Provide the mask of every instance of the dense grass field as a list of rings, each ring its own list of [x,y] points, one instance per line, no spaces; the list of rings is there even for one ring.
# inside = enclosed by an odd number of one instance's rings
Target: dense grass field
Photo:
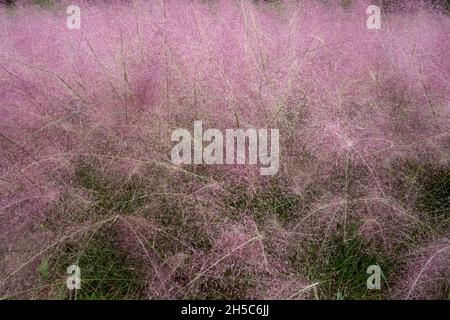
[[[39,1],[0,3],[0,299],[450,299],[450,17],[444,2],[431,1],[251,1],[217,0]],[[280,166],[276,175],[261,176],[257,164],[177,165],[171,161],[171,134],[177,127],[192,130],[194,121],[202,121],[205,128],[271,128],[279,130]],[[373,3],[381,7],[381,29],[368,29],[366,8]],[[81,269],[81,289],[67,290],[67,268],[73,264]],[[375,265],[382,270],[380,290],[367,289],[368,267]],[[69,3],[80,6],[81,28],[70,29],[67,25]]]

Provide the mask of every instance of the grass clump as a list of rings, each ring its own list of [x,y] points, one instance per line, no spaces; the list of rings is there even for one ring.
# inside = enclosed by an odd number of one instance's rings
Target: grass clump
[[[299,198],[285,191],[277,184],[270,184],[267,188],[263,188],[255,194],[249,194],[244,188],[240,187],[236,188],[232,191],[231,196],[225,199],[225,203],[238,215],[243,211],[248,213],[259,223],[264,223],[268,218],[273,217],[277,218],[282,223],[287,223],[292,220],[297,208],[300,206],[301,202]]]
[[[425,213],[429,216],[433,223],[437,225],[441,224],[450,225],[450,166],[442,166],[440,167],[422,169],[418,182],[420,190],[420,194],[417,200],[417,206],[419,210]]]
[[[94,209],[103,209],[103,211],[113,211],[128,214],[130,214],[146,203],[145,188],[136,181],[132,179],[126,181],[122,184],[118,184],[110,181],[103,177],[102,174],[90,166],[78,166],[75,172],[76,180],[81,187],[87,191],[93,196],[94,204]]]
[[[52,8],[56,5],[56,1],[54,0],[34,0],[33,3],[34,4],[38,6],[43,9],[48,9]]]
[[[317,299],[381,299],[386,298],[389,286],[388,279],[394,266],[385,252],[381,251],[375,252],[368,250],[361,237],[354,233],[345,239],[340,232],[321,243],[315,243],[300,246],[291,258],[294,264],[301,274],[307,274],[312,283],[318,283],[315,293]],[[371,290],[367,289],[367,279],[371,275],[367,273],[367,268],[372,265],[377,265],[382,269],[381,290]]]
[[[225,269],[220,275],[214,276],[209,276],[205,278],[194,292],[186,297],[186,299],[197,299],[201,300],[210,299],[230,300],[243,299],[248,296],[248,292],[252,290],[256,284],[255,276],[248,272],[239,269],[239,267],[235,265]]]
[[[65,279],[67,278],[66,269],[71,265],[78,265],[81,270],[81,289],[77,290],[75,299],[86,300],[133,299],[138,299],[142,294],[144,287],[138,276],[136,267],[122,250],[118,246],[115,239],[117,235],[115,231],[111,226],[106,228],[98,230],[93,234],[84,242],[67,242],[56,255],[40,266],[41,279],[50,281],[54,283],[60,283],[55,291],[50,294],[50,298],[66,299],[71,297],[66,287]]]
[[[421,163],[414,161],[403,161],[395,166],[393,172],[397,197],[402,203],[411,203],[413,208],[421,215],[422,222],[436,229],[444,229],[450,225],[450,167],[448,164],[444,165],[439,165],[427,163]]]

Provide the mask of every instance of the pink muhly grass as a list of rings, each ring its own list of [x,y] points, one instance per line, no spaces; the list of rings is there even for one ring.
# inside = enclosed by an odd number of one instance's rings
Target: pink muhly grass
[[[0,255],[7,257],[0,262],[0,291],[2,296],[57,297],[52,290],[41,292],[38,265],[62,255],[70,239],[81,245],[65,264],[69,265],[92,244],[88,241],[106,225],[117,231],[114,242],[127,256],[144,288],[140,298],[264,298],[297,299],[320,298],[320,281],[306,272],[310,244],[326,257],[330,239],[342,233],[344,241],[361,238],[369,250],[381,250],[389,256],[408,256],[437,237],[446,238],[449,230],[443,219],[440,226],[415,204],[420,195],[418,171],[423,167],[448,167],[450,120],[449,14],[418,0],[383,11],[382,30],[367,30],[366,25],[368,1],[355,2],[344,8],[338,3],[280,1],[275,3],[218,0],[205,3],[193,1],[77,1],[82,11],[82,30],[66,29],[66,0],[44,10],[20,0],[15,8],[0,7],[0,238]],[[208,128],[280,128],[281,166],[277,177],[261,178],[253,166],[174,166],[170,161],[170,133],[177,128],[192,128],[193,120],[202,120]],[[448,264],[447,250],[434,247],[416,264],[398,259],[405,267],[408,286],[396,283],[403,299],[439,296],[432,284],[450,279],[443,271]],[[65,280],[64,264],[47,281],[52,285]],[[398,267],[392,280],[403,281]],[[420,234],[416,243],[410,243],[411,234]],[[415,163],[414,170],[408,171],[404,163]],[[384,297],[395,297],[397,292],[387,292]]]

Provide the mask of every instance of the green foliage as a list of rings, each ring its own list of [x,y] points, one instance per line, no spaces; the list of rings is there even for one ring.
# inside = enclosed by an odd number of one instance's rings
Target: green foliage
[[[33,0],[34,4],[37,5],[42,8],[45,9],[51,8],[55,6],[56,5],[56,1],[54,0]]]
[[[205,232],[204,228],[198,224],[194,217],[186,217],[183,213],[183,203],[178,205],[176,201],[165,196],[160,196],[158,209],[154,214],[156,222],[163,226],[166,232],[156,234],[151,247],[163,257],[180,252],[186,251],[186,245],[188,245],[199,250],[208,250],[212,248],[208,236]]]
[[[38,271],[41,276],[43,280],[45,280],[49,279],[49,262],[47,257],[45,257],[42,261],[38,268]]]
[[[255,278],[249,272],[243,272],[236,267],[230,267],[223,272],[223,274],[218,277],[206,277],[201,283],[197,291],[193,294],[185,298],[190,299],[220,299],[224,300],[237,299],[243,299],[247,296],[247,292],[253,288],[256,284]]]
[[[137,273],[136,266],[121,250],[117,245],[115,241],[116,234],[113,227],[102,230],[102,228],[92,235],[86,244],[81,244],[81,242],[67,242],[59,253],[49,260],[49,269],[48,273],[52,274],[51,280],[61,283],[59,291],[56,295],[56,298],[68,298],[65,280],[68,275],[65,273],[68,266],[73,265],[78,265],[81,270],[81,289],[77,290],[75,299],[98,300],[121,299],[135,299],[139,298],[143,290],[143,286]],[[57,280],[62,278],[62,282]]]
[[[80,186],[90,192],[94,199],[96,209],[103,209],[107,211],[112,211],[130,214],[146,203],[147,198],[145,195],[145,188],[136,181],[128,180],[121,184],[109,181],[105,178],[91,166],[78,166],[75,173],[76,179]]]
[[[298,244],[301,248],[299,251],[295,252],[291,259],[298,270],[302,274],[307,274],[311,283],[318,282],[318,293],[320,299],[382,299],[387,293],[387,289],[389,276],[395,266],[384,251],[372,252],[368,250],[360,237],[354,233],[349,237],[344,240],[342,233],[338,233],[322,243],[308,244]],[[382,278],[382,286],[381,290],[368,290],[366,281],[370,275],[366,273],[367,269],[371,265],[379,265],[383,273]]]
[[[421,211],[426,213],[436,225],[443,224],[449,225],[450,221],[450,166],[443,166],[441,167],[426,167],[422,168],[421,174],[418,180],[418,184],[420,188],[420,195],[417,202],[417,206]]]
[[[232,191],[231,196],[226,199],[225,202],[233,211],[247,211],[258,223],[262,223],[269,217],[276,217],[280,222],[285,223],[290,222],[301,202],[299,198],[294,195],[290,194],[281,188],[278,184],[275,183],[270,185],[267,189],[263,189],[254,195],[250,195],[244,191],[245,189],[238,187]]]

